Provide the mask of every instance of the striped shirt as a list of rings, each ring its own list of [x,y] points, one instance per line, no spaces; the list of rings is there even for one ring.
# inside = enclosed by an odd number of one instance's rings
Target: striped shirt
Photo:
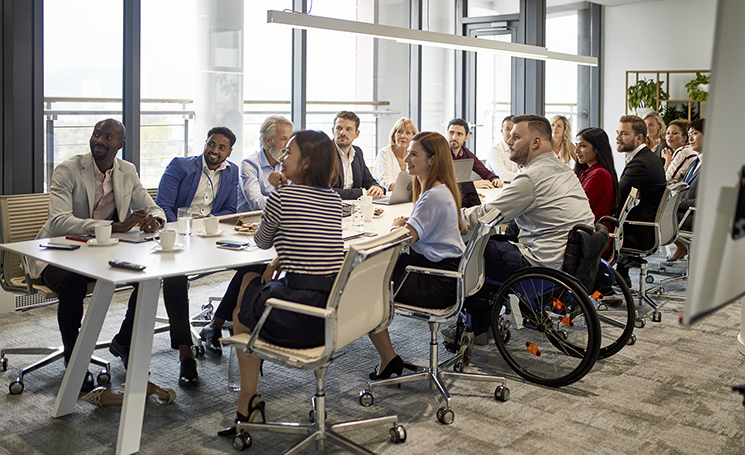
[[[283,271],[290,273],[325,275],[337,273],[343,261],[343,241],[341,237],[341,199],[337,192],[329,188],[300,185],[285,185],[272,192],[267,200],[260,224],[254,238],[258,247],[264,249],[275,247]]]

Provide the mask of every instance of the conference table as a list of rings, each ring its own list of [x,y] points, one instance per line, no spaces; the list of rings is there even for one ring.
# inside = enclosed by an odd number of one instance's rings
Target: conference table
[[[128,367],[116,449],[117,455],[139,452],[158,298],[162,278],[225,270],[253,264],[268,263],[277,255],[274,249],[261,250],[254,246],[235,251],[217,248],[215,242],[222,239],[251,240],[252,236],[234,231],[234,216],[221,217],[220,229],[223,234],[216,236],[198,235],[203,229],[202,220],[193,219],[192,234],[187,236],[178,235],[177,244],[183,245],[180,250],[169,252],[160,251],[156,242],[131,243],[119,242],[110,246],[94,246],[77,242],[60,237],[48,240],[57,243],[79,244],[81,248],[71,251],[46,249],[39,246],[47,241],[41,239],[14,243],[0,244],[0,248],[33,258],[96,279],[96,284],[86,312],[78,338],[52,410],[52,417],[58,418],[72,413],[116,286],[138,282],[139,287]],[[399,216],[410,216],[413,206],[412,202],[388,206],[375,206],[383,209],[383,214],[366,223],[363,230],[368,235],[350,239],[348,243],[364,241],[367,237],[388,232],[394,219]],[[132,271],[110,267],[109,260],[122,260],[146,266],[143,271]],[[342,219],[344,231],[360,231],[360,226],[352,226],[351,217]],[[478,190],[486,201],[494,198],[500,190]],[[259,221],[260,213],[244,215],[244,219]],[[176,222],[167,226],[175,229]]]

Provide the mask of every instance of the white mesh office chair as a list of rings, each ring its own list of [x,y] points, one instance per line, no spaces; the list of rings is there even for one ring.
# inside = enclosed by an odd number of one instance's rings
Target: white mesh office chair
[[[406,434],[404,427],[399,425],[397,417],[392,416],[340,423],[332,425],[327,424],[324,387],[324,379],[335,352],[352,342],[372,332],[377,332],[386,328],[393,317],[391,283],[390,278],[398,255],[410,236],[406,229],[398,229],[391,233],[371,241],[351,246],[334,283],[326,308],[318,308],[272,298],[267,301],[267,307],[252,334],[241,334],[221,339],[223,346],[243,349],[248,353],[263,359],[300,370],[314,371],[316,379],[316,393],[312,400],[311,424],[287,423],[239,423],[233,445],[239,451],[251,446],[252,440],[248,430],[262,430],[286,433],[307,434],[306,438],[285,453],[297,453],[314,441],[318,450],[323,450],[324,441],[328,440],[341,446],[345,451],[362,454],[372,453],[337,433],[345,430],[381,425],[391,425],[389,433],[392,443],[405,442]],[[290,349],[270,344],[260,339],[263,325],[273,308],[296,312],[325,319],[325,345],[310,349]]]
[[[449,271],[410,266],[406,269],[408,273],[422,273],[449,277],[455,279],[457,284],[456,299],[452,306],[445,309],[431,309],[398,303],[394,303],[396,314],[426,321],[430,329],[430,351],[428,367],[417,367],[417,373],[386,379],[370,381],[366,390],[361,391],[360,402],[363,406],[370,406],[374,400],[372,392],[373,387],[398,384],[423,380],[429,380],[432,385],[437,388],[447,403],[437,411],[437,419],[446,425],[454,421],[454,413],[451,408],[451,399],[448,389],[442,381],[447,378],[502,383],[495,389],[495,398],[506,402],[509,398],[509,390],[505,385],[505,378],[488,375],[463,372],[463,365],[468,364],[468,359],[464,359],[468,349],[461,349],[456,356],[438,364],[438,332],[440,324],[457,316],[462,309],[466,297],[473,295],[482,287],[485,277],[483,256],[485,247],[494,226],[502,217],[498,210],[494,210],[481,219],[481,224],[474,230],[457,271]],[[457,364],[456,371],[444,371],[448,368]]]

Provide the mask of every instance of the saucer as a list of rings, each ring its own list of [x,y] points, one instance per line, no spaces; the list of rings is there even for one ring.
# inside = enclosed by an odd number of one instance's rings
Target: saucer
[[[110,246],[115,244],[119,242],[119,238],[110,238],[109,242],[107,243],[98,243],[96,239],[91,239],[87,241],[88,246],[101,247]]]
[[[162,252],[166,253],[175,252],[182,250],[185,246],[182,244],[174,244],[173,248],[169,249],[165,249],[159,244],[157,244],[151,249],[157,252]]]
[[[212,234],[209,234],[203,231],[195,231],[198,236],[207,238],[212,237],[220,236],[224,234],[224,230],[218,229],[218,231]]]

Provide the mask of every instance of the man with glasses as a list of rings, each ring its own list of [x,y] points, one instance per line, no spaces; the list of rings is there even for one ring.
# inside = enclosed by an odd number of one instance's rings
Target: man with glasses
[[[176,221],[178,208],[189,207],[193,215],[199,217],[236,213],[236,206],[238,175],[237,166],[227,161],[236,140],[234,133],[226,127],[215,127],[208,132],[203,154],[191,157],[176,157],[168,165],[159,184],[156,204],[164,210],[168,222]],[[170,324],[171,347],[180,351],[180,365],[179,386],[186,388],[196,387],[199,383],[196,362],[191,348],[192,344],[189,313],[188,286],[187,276],[163,278],[163,297]],[[134,313],[129,310],[120,330],[111,342],[110,351],[121,358],[126,369],[132,335]]]
[[[293,123],[284,117],[277,115],[272,115],[264,120],[260,128],[260,149],[247,157],[241,162],[240,181],[238,193],[238,211],[243,212],[263,210],[268,196],[279,184],[278,175],[281,165],[279,161],[283,153],[284,148],[293,132]]]

